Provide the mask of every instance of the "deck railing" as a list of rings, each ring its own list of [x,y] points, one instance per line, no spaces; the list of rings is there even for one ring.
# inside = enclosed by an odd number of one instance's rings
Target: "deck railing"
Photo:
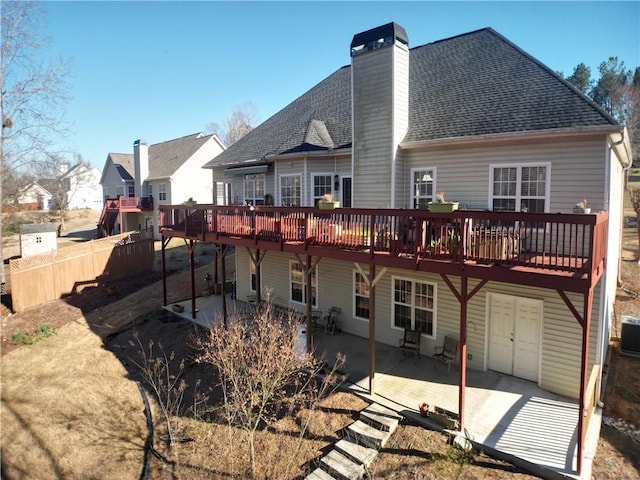
[[[496,263],[574,272],[589,272],[593,265],[599,265],[605,256],[608,213],[581,214],[457,211],[450,213],[433,213],[424,210],[384,209],[338,209],[329,211],[305,207],[260,207],[199,205],[192,207],[181,205],[161,205],[160,210],[160,227],[164,234],[206,238],[214,241],[223,237],[234,237],[264,241],[292,243],[364,251],[369,253],[463,262]]]
[[[121,196],[117,198],[111,198],[105,199],[105,208],[112,210],[129,209],[152,210],[153,208],[153,197],[127,197]]]

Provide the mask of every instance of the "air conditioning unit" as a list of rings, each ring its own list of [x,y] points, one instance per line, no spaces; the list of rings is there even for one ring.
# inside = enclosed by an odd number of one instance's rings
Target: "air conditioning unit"
[[[620,346],[621,354],[629,356],[640,357],[640,318],[629,316],[622,316],[621,321],[621,339]]]

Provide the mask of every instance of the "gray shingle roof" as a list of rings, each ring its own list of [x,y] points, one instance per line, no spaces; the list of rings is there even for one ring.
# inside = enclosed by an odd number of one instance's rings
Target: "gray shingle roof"
[[[409,118],[409,130],[403,142],[411,142],[486,135],[616,125],[615,121],[589,99],[581,94],[547,67],[489,28],[487,28],[410,49]],[[206,167],[266,158],[268,155],[310,151],[329,148],[325,140],[310,144],[308,138],[332,139],[335,149],[351,147],[351,67],[345,65],[263,123],[208,163]],[[311,121],[324,122],[326,133],[309,137]]]
[[[114,153],[110,153],[109,156],[116,169],[120,175],[123,180],[133,180],[134,173],[134,169],[133,154]]]
[[[146,180],[165,178],[169,177],[175,173],[200,147],[210,139],[213,135],[205,135],[201,133],[195,133],[183,137],[155,144],[149,146],[148,152],[149,166],[149,174]],[[134,180],[134,158],[133,154],[111,153],[109,155],[118,172],[123,180]]]
[[[214,135],[205,135],[201,133],[196,133],[183,137],[149,146],[149,174],[148,179],[156,179],[168,177],[172,175],[205,143]]]

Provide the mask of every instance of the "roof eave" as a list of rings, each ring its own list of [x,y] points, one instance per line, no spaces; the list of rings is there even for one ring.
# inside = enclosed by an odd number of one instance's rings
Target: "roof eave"
[[[269,160],[288,159],[292,158],[309,157],[332,156],[345,156],[351,154],[351,147],[346,148],[332,149],[323,150],[303,151],[280,154],[267,154],[264,158]]]
[[[404,142],[400,143],[399,148],[405,150],[426,147],[451,146],[453,145],[466,146],[507,141],[513,141],[543,139],[550,139],[580,136],[607,135],[617,133],[621,133],[625,128],[620,125],[605,125],[603,126],[560,128],[556,129],[529,131],[523,131],[491,134],[468,136],[470,137],[452,137]]]

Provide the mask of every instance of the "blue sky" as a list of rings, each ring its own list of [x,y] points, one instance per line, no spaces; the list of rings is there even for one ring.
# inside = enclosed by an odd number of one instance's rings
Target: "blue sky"
[[[256,106],[262,122],[334,71],[349,62],[349,44],[356,33],[393,21],[405,27],[411,46],[417,46],[489,26],[551,68],[569,75],[580,61],[591,68],[593,78],[597,78],[597,66],[611,56],[618,56],[629,69],[640,65],[640,2],[265,2],[86,2],[47,2],[47,34],[51,40],[46,56],[71,59],[70,96],[66,118],[73,123],[70,147],[91,164],[101,169],[109,152],[131,153],[133,141],[141,137],[153,144],[201,131],[211,121],[222,123],[229,112],[247,100]]]

